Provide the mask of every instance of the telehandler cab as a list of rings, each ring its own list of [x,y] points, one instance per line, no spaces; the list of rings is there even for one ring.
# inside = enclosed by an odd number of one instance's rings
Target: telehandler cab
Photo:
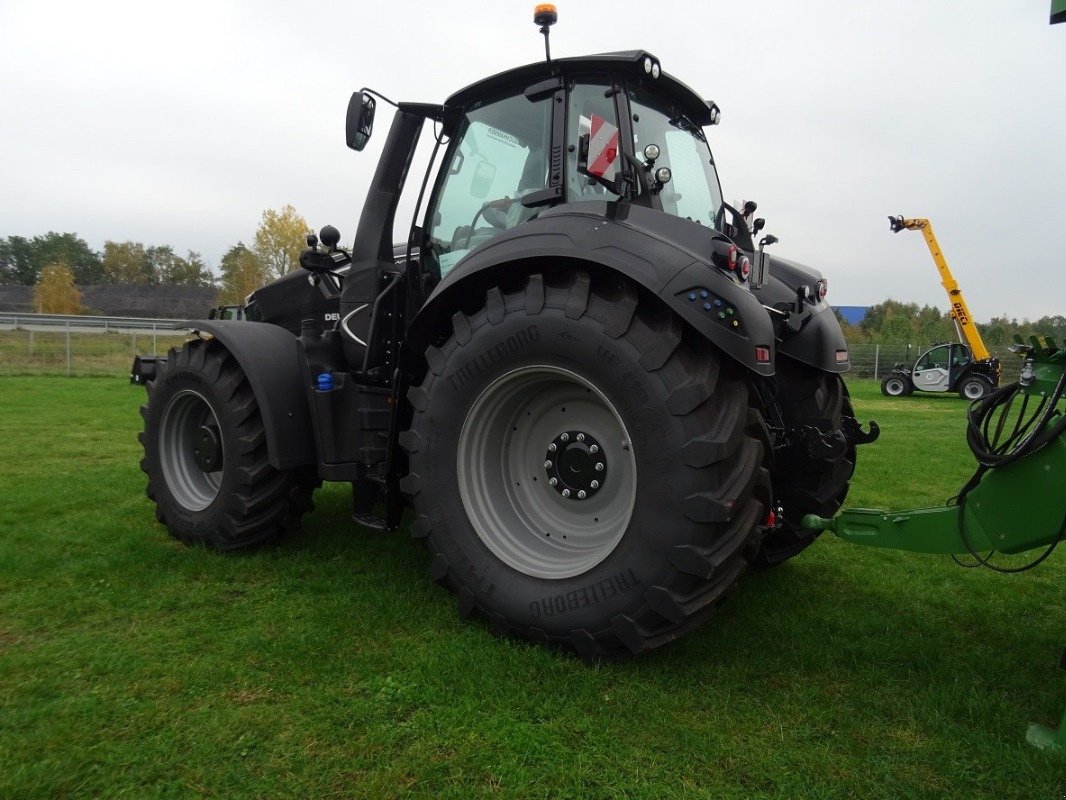
[[[646,51],[544,60],[485,78],[437,104],[392,102],[368,88],[353,94],[346,123],[347,144],[360,151],[370,139],[379,102],[397,107],[349,252],[332,226],[309,238],[303,268],[253,293],[241,321],[219,319],[190,322],[199,335],[173,352],[147,389],[142,464],[158,517],[179,540],[225,550],[267,543],[297,526],[321,480],[351,482],[357,524],[391,531],[407,506],[414,508],[408,529],[430,549],[430,576],[456,593],[460,614],[485,617],[493,630],[569,648],[590,659],[637,653],[675,639],[703,620],[749,565],[772,566],[800,552],[817,534],[800,526],[804,514],[833,515],[846,497],[857,444],[875,439],[855,422],[841,375],[849,368],[848,351],[818,272],[767,254],[754,202],[738,210],[725,203],[704,128],[719,123],[720,109],[671,75]],[[433,158],[418,195],[426,211],[394,246],[394,218],[420,133],[428,122],[435,130]],[[540,5],[534,19],[547,39],[555,8]]]

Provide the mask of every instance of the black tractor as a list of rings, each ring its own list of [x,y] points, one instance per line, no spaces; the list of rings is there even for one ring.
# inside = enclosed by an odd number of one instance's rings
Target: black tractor
[[[833,515],[845,499],[858,443],[873,439],[855,421],[841,375],[850,367],[846,346],[818,272],[767,254],[753,202],[738,210],[725,203],[704,129],[719,122],[719,108],[670,75],[649,52],[635,51],[543,61],[496,74],[455,93],[442,104],[393,103],[371,89],[354,93],[348,108],[347,143],[360,151],[370,137],[379,102],[397,107],[349,252],[332,225],[309,237],[300,270],[254,292],[242,319],[189,322],[199,334],[171,355],[146,389],[142,464],[159,521],[179,540],[229,550],[271,542],[297,526],[322,480],[352,484],[355,523],[380,530],[404,527],[430,549],[429,577],[456,593],[460,614],[480,616],[494,631],[570,648],[589,660],[638,653],[675,639],[705,619],[748,567],[771,567],[798,553],[813,540],[798,524],[803,514]],[[417,195],[429,197],[402,244],[393,245],[394,217],[420,133],[428,123],[435,133],[434,157]],[[537,21],[546,37],[555,12],[539,8]]]

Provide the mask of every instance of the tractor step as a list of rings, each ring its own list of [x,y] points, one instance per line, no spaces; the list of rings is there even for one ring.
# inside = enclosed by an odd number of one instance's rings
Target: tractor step
[[[359,526],[382,532],[386,532],[391,529],[384,518],[371,513],[362,513],[356,512],[352,514],[352,520]]]

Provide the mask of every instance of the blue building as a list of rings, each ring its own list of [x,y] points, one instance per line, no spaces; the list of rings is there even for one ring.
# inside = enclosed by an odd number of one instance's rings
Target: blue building
[[[865,317],[870,307],[868,306],[833,306],[833,309],[838,313],[851,325],[858,325]]]

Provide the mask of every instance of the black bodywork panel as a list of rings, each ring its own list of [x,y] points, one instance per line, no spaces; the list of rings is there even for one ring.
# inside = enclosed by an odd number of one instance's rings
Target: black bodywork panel
[[[770,257],[769,277],[765,285],[754,293],[761,303],[768,308],[788,312],[787,316],[768,310],[773,317],[778,342],[777,353],[821,370],[841,374],[851,369],[847,345],[835,313],[825,300],[817,300],[817,285],[822,276],[820,272],[787,259]],[[814,300],[801,299],[798,289],[806,285],[813,293]]]
[[[517,271],[543,271],[557,265],[604,267],[626,277],[661,298],[672,309],[735,360],[760,375],[773,375],[774,332],[767,314],[756,297],[730,275],[710,264],[711,242],[718,234],[712,229],[644,207],[619,202],[587,201],[548,209],[531,222],[500,235],[469,255],[444,277],[411,323],[406,342],[411,354],[420,354],[437,324],[452,313],[463,293],[484,289]],[[769,348],[771,355],[769,362],[756,362],[755,347]],[[716,316],[732,308],[725,325]]]
[[[243,321],[217,320],[194,320],[182,324],[202,334],[211,334],[237,359],[253,390],[264,422],[270,464],[280,470],[315,464],[316,460],[315,444],[305,387],[306,377],[301,370],[297,339],[292,333],[277,325]]]

